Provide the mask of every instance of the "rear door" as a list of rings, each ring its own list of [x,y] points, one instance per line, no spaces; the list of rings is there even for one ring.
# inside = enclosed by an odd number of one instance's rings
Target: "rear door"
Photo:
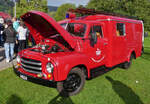
[[[125,43],[127,43],[126,24],[122,22],[117,22],[115,23],[115,27],[114,31],[115,33],[113,37],[113,56],[112,54],[113,60],[113,64],[118,64],[124,62],[127,58],[127,44]]]

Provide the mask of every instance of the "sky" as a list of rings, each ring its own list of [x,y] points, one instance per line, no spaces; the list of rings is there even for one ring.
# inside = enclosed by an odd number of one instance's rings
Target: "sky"
[[[76,5],[76,6],[81,5],[85,5],[90,1],[88,0],[46,0],[48,1],[48,5],[51,6],[59,6],[66,3],[72,3]]]

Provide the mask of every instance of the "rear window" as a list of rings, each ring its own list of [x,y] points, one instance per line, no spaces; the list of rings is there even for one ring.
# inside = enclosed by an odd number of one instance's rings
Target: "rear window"
[[[116,32],[117,36],[125,36],[125,24],[123,23],[117,23],[116,26],[117,30],[116,28]]]

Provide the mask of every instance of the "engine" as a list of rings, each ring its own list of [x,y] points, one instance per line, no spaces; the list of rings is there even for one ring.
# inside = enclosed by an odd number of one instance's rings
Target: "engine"
[[[64,52],[64,50],[57,44],[51,45],[53,46],[46,44],[40,44],[36,45],[32,50],[31,48],[31,51],[38,52],[45,54],[53,53],[60,52]]]

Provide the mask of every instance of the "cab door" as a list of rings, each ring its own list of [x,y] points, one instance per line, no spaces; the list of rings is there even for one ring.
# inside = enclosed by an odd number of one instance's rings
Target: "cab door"
[[[90,68],[94,68],[104,65],[105,61],[105,56],[106,58],[105,53],[105,43],[106,45],[104,38],[104,33],[103,35],[104,28],[102,24],[92,24],[90,27],[90,31],[88,35],[89,41],[87,45],[87,51],[86,49],[88,57],[88,61],[90,65]]]

